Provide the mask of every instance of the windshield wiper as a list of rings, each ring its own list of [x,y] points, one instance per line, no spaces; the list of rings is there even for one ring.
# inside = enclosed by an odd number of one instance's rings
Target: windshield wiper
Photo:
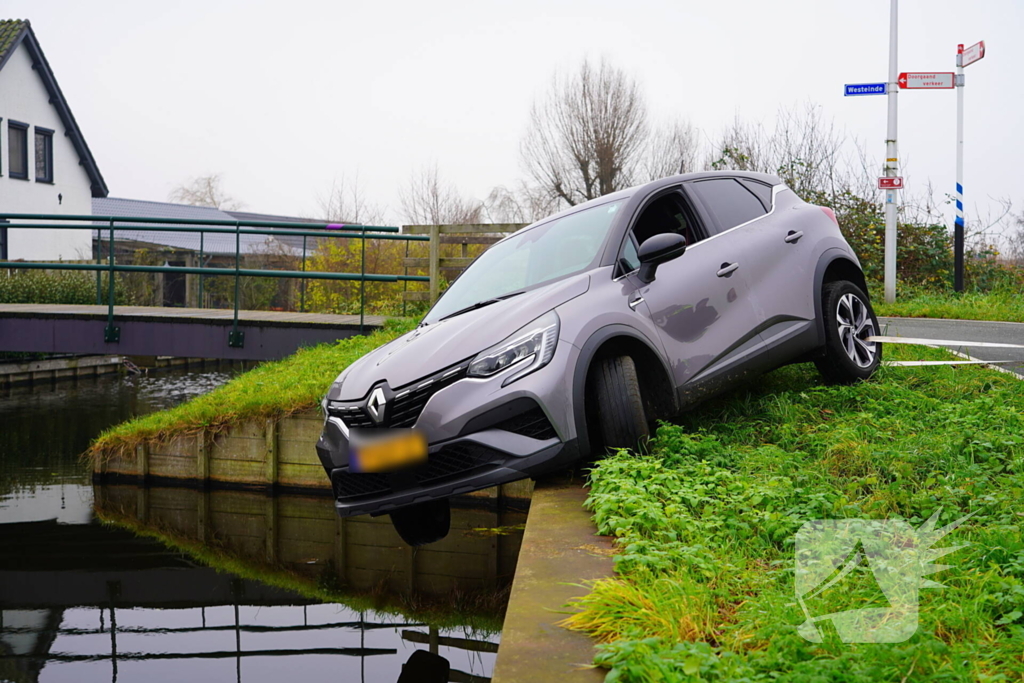
[[[448,319],[470,311],[485,307],[490,305],[513,297],[524,293],[523,289],[512,293],[489,299],[482,300],[437,319],[440,321]]]

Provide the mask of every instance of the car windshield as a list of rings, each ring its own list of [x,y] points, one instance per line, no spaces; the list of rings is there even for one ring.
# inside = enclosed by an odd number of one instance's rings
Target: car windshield
[[[598,255],[614,219],[624,200],[620,200],[576,212],[516,234],[490,248],[475,261],[449,288],[424,319],[424,323],[432,323],[475,305],[512,294],[584,271],[591,265]]]

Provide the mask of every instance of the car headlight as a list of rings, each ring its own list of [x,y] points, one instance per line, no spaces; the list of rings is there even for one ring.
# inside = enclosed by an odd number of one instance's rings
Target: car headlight
[[[336,403],[336,399],[340,398],[340,394],[343,383],[352,366],[351,364],[343,370],[335,380],[322,400],[321,403],[322,412],[326,415],[331,404]]]
[[[503,341],[479,353],[469,364],[467,374],[471,377],[488,377],[518,365],[520,369],[506,377],[501,386],[504,386],[543,367],[552,359],[557,343],[559,331],[559,319],[556,313],[552,310],[521,329]]]

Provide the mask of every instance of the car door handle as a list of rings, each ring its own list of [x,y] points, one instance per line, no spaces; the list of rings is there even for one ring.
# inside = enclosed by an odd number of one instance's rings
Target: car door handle
[[[784,240],[787,243],[795,243],[805,234],[801,231],[794,231],[790,230]]]
[[[717,277],[728,277],[735,271],[739,268],[739,263],[733,263],[731,264],[727,263],[723,263],[720,268],[717,272]]]

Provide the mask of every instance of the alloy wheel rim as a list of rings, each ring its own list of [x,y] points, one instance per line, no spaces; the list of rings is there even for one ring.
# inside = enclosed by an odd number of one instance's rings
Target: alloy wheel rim
[[[875,325],[868,311],[867,305],[858,297],[850,292],[842,296],[837,304],[836,315],[839,339],[848,357],[860,368],[870,367],[874,362],[877,354],[875,342],[866,340],[875,334]]]

